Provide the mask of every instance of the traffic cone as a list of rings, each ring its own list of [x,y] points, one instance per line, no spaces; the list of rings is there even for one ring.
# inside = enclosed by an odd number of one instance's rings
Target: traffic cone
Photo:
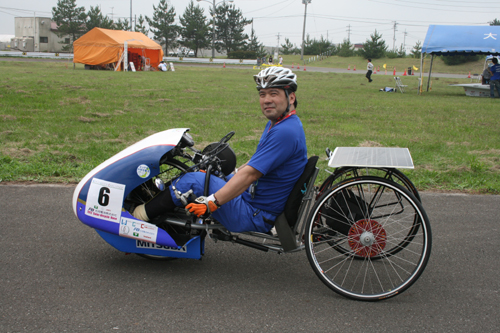
[[[396,74],[396,67],[394,67],[393,72],[394,77]]]
[[[304,71],[306,71],[306,65],[304,65]]]
[[[471,78],[471,72],[469,71],[468,79],[469,78]]]
[[[373,74],[377,74],[377,72],[376,68],[374,68],[373,73]]]
[[[225,63],[224,61],[223,68],[227,67],[226,66]]]
[[[415,70],[413,68],[412,75],[415,75]]]
[[[377,72],[380,72],[380,66],[377,67]]]
[[[297,69],[300,69],[300,65],[298,63],[297,65]]]
[[[356,71],[356,66],[354,64],[353,68],[353,71]]]
[[[407,73],[405,69],[403,75],[403,76],[407,76]]]
[[[350,65],[348,65],[348,70],[350,70]]]
[[[385,75],[387,75],[387,69],[385,69]]]
[[[292,68],[291,66],[292,70],[294,67],[294,63],[292,63]]]

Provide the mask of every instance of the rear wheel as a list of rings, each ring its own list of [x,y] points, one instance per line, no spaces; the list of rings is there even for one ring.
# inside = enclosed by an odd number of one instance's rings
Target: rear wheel
[[[359,300],[372,301],[392,297],[406,290],[417,280],[425,268],[431,252],[431,233],[429,221],[423,208],[414,195],[400,185],[388,180],[375,177],[359,177],[354,179],[350,179],[335,185],[323,193],[316,202],[307,221],[305,242],[307,255],[312,268],[318,276],[329,288],[346,297]]]

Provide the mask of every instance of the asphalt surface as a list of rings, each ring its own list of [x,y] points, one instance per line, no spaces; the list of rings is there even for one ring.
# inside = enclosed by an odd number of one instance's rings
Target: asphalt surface
[[[500,279],[498,207],[500,196],[480,196],[422,193],[423,203],[431,222],[433,234],[433,250],[429,264],[420,279],[407,291],[389,300],[371,303],[350,300],[336,294],[322,284],[310,267],[305,252],[281,255],[266,253],[242,246],[207,240],[206,253],[202,260],[181,259],[170,261],[153,261],[119,252],[103,241],[96,232],[78,221],[71,209],[73,186],[44,186],[0,185],[0,332],[172,332],[389,332],[497,332],[500,324],[498,307]]]

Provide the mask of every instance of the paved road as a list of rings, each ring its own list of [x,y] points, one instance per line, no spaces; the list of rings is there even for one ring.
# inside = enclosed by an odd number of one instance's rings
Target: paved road
[[[498,211],[500,196],[450,195],[423,193],[423,202],[432,223],[434,243],[431,259],[422,277],[405,293],[383,302],[369,303],[348,300],[330,291],[314,274],[304,252],[284,255],[265,253],[238,245],[207,242],[205,257],[200,261],[185,259],[166,262],[149,261],[134,255],[126,255],[110,247],[91,229],[80,223],[73,214],[71,207],[72,186],[26,186],[0,185],[0,332],[107,332],[171,332],[347,332],[495,332],[500,324],[498,312],[500,263],[499,259],[499,230]]]

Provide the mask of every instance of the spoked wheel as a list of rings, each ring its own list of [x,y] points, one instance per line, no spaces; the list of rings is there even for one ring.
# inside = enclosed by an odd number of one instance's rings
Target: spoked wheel
[[[406,175],[397,169],[389,168],[369,168],[347,167],[343,167],[335,170],[335,172],[326,179],[320,188],[320,193],[322,193],[335,184],[343,181],[347,179],[363,176],[369,176],[382,178],[390,180],[404,187],[420,201],[420,197],[418,191],[415,186]]]
[[[403,292],[417,280],[425,268],[431,252],[431,231],[427,216],[419,201],[406,189],[392,181],[375,177],[358,177],[337,184],[321,195],[315,204],[307,221],[305,242],[307,255],[312,268],[318,276],[329,288],[346,297],[358,300],[373,301],[392,297]]]
[[[187,165],[179,161],[173,159],[165,162],[166,163],[160,165],[160,173],[155,177],[142,184],[131,192],[125,201],[129,205],[133,207],[146,203],[162,191],[161,187],[163,186],[163,190],[169,190],[167,187],[169,186],[172,180],[178,177],[183,173],[187,171],[188,167]],[[154,255],[137,253],[138,256],[153,260],[162,260],[164,261],[177,259],[177,258]]]
[[[165,189],[170,185],[171,181],[187,171],[188,167],[187,165],[175,159],[171,159],[160,165],[160,173],[156,176],[134,189],[128,196],[124,202],[129,205],[135,206],[149,202],[153,198],[160,192]]]

